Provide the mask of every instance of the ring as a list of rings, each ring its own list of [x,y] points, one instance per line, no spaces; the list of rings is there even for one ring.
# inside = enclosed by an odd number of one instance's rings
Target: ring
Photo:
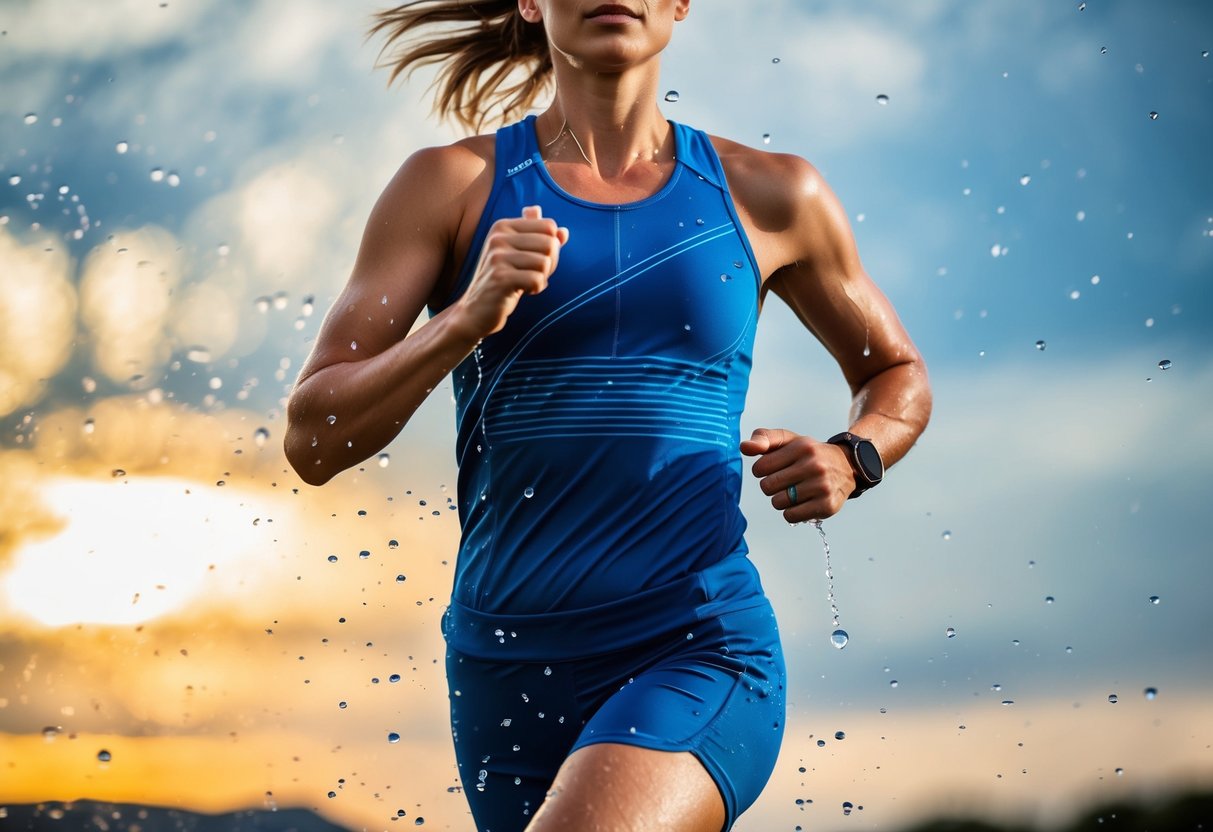
[[[796,505],[798,501],[798,498],[796,485],[793,484],[787,487],[786,492],[791,505]]]

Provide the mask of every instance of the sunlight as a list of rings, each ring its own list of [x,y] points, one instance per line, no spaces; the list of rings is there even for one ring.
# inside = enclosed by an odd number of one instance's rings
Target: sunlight
[[[272,535],[274,501],[233,488],[174,478],[118,479],[106,481],[65,478],[50,480],[42,493],[46,503],[66,521],[63,530],[52,537],[27,543],[15,552],[8,575],[0,577],[0,603],[49,627],[88,623],[122,625],[137,624],[183,608],[198,599],[239,590]]]

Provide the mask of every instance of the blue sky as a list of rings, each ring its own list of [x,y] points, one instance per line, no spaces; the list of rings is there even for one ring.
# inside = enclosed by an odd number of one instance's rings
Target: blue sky
[[[1203,697],[1212,677],[1207,471],[1213,460],[1213,166],[1207,149],[1213,115],[1213,5],[1201,2],[955,2],[697,2],[666,56],[663,85],[681,93],[665,114],[724,136],[810,159],[846,205],[866,268],[889,295],[927,357],[937,394],[936,416],[922,442],[880,487],[828,522],[841,618],[853,641],[843,652],[828,649],[829,615],[818,539],[809,527],[787,528],[752,486],[745,495],[750,545],[778,610],[789,648],[794,720],[863,724],[881,707],[920,717],[899,726],[906,755],[929,711],[989,725],[1001,700],[1086,709],[1157,686],[1158,710],[1091,716],[1090,730],[1123,734],[1146,749],[1169,698]],[[263,0],[254,3],[39,0],[0,7],[0,376],[4,465],[13,466],[55,441],[38,427],[103,408],[170,407],[201,449],[231,443],[194,416],[263,425],[280,440],[284,397],[327,307],[347,276],[370,205],[410,151],[457,135],[430,117],[424,77],[388,92],[385,73],[371,71],[378,44],[362,43],[371,5]],[[833,363],[776,299],[763,312],[745,428],[777,425],[824,437],[844,427],[848,394]],[[444,394],[431,400],[391,448],[391,468],[346,476],[331,493],[438,494],[453,478],[453,410]],[[1041,804],[1096,792],[1111,763],[1075,752],[1072,781],[1036,792]],[[122,461],[97,449],[55,457],[58,472],[93,478]],[[1178,782],[1171,759],[1142,751],[1140,789]],[[1175,707],[1196,745],[1208,746],[1213,713]],[[226,463],[197,456],[181,471],[207,484],[225,476]],[[0,570],[18,564],[29,529],[15,527],[0,552]],[[897,788],[864,779],[875,822]],[[441,599],[450,572],[433,571],[426,590]],[[433,562],[450,555],[453,529],[445,528]],[[35,496],[50,467],[28,467]],[[152,267],[121,265],[120,248]],[[1213,783],[1207,756],[1192,776]],[[325,491],[300,498],[324,512]]]

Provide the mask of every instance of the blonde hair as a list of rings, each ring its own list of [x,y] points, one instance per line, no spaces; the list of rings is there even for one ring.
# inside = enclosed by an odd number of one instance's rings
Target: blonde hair
[[[421,66],[440,65],[435,84],[438,90],[434,108],[441,118],[451,118],[470,130],[480,132],[488,122],[498,119],[504,122],[523,115],[552,81],[552,61],[543,24],[530,24],[519,15],[516,0],[415,0],[375,12],[368,39],[383,31],[386,38],[375,66],[390,68],[389,85],[403,74],[406,78]]]

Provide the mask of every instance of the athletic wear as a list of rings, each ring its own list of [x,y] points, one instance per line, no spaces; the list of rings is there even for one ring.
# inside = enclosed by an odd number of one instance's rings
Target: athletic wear
[[[503,745],[487,735],[519,702],[499,682],[569,661],[579,680],[546,707],[576,721],[545,738],[531,733],[529,746],[551,746],[547,763],[519,756],[539,799],[570,747],[604,740],[695,752],[720,786],[731,820],[756,797],[773,766],[782,726],[782,664],[774,622],[743,539],[739,421],[747,387],[758,306],[759,270],[734,208],[717,155],[707,135],[673,122],[676,164],[668,182],[653,196],[624,206],[590,203],[564,192],[546,171],[531,118],[497,131],[494,182],[451,303],[474,275],[488,230],[497,219],[518,217],[533,204],[571,233],[545,291],[522,298],[502,330],[487,338],[453,373],[457,409],[458,503],[462,532],[453,596],[444,620],[461,775],[481,828],[500,832],[524,826],[488,827],[489,788],[477,793],[473,761],[487,755],[501,761]],[[713,634],[710,648],[685,636],[700,629]],[[670,684],[671,675],[699,679],[704,687]],[[764,698],[740,693],[753,685],[773,692]],[[731,627],[735,620],[756,625],[753,634]],[[631,679],[627,693],[605,696]],[[727,763],[745,759],[744,771]]]

